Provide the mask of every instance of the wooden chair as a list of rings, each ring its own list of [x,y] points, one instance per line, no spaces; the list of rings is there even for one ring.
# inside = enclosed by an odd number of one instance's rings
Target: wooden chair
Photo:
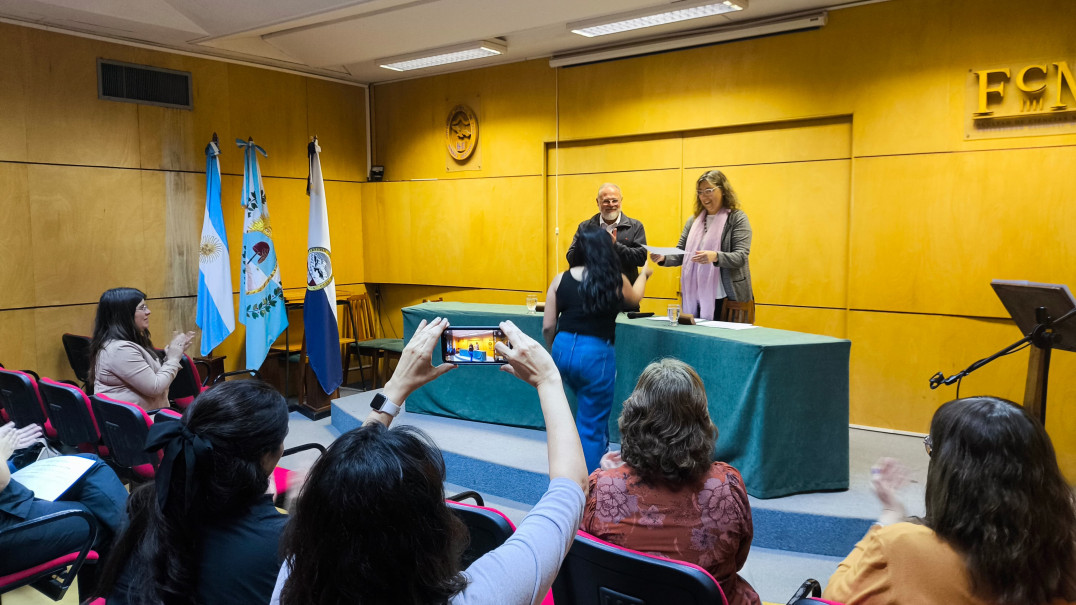
[[[366,355],[371,357],[374,370],[374,388],[378,388],[387,381],[389,374],[389,359],[399,360],[401,356],[404,345],[403,339],[375,338],[375,324],[373,310],[367,294],[360,294],[349,297],[349,306],[353,323],[352,329],[357,341],[354,346],[360,361],[360,373],[362,368],[361,363],[361,356]]]
[[[755,304],[753,300],[742,302],[738,301],[726,300],[724,303],[721,316],[720,321],[739,323],[753,324],[755,319]]]

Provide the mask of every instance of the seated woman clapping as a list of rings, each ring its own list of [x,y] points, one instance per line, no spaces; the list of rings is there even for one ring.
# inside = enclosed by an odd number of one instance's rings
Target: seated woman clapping
[[[260,379],[220,383],[198,396],[178,421],[157,421],[150,431],[146,449],[164,452],[155,481],[133,491],[128,507],[131,524],[119,538],[102,574],[96,595],[106,597],[109,605],[154,603],[177,604],[211,603],[264,604],[269,600],[281,562],[277,551],[287,517],[275,508],[267,492],[269,478],[283,451],[283,442],[288,430],[288,410],[282,395]]]
[[[872,484],[883,506],[883,515],[832,575],[822,596],[852,605],[911,603],[920,605],[1040,605],[1076,602],[1076,508],[1073,493],[1060,471],[1051,442],[1040,421],[1019,405],[996,397],[972,397],[946,402],[935,412],[924,445],[929,459],[925,493],[926,516],[921,520],[904,520],[904,508],[896,494],[904,479],[903,467],[891,459],[884,459],[872,469]]]
[[[550,483],[547,491],[506,543],[475,561],[464,571],[459,560],[467,542],[467,531],[444,504],[445,466],[440,452],[421,431],[411,428],[387,429],[398,408],[415,389],[456,367],[448,363],[433,367],[430,359],[448,320],[436,319],[427,325],[424,320],[403,352],[398,366],[364,425],[339,437],[312,468],[295,507],[283,544],[286,565],[281,570],[272,602],[287,605],[335,603],[464,604],[518,605],[542,602],[579,526],[587,483],[584,457],[557,368],[544,348],[509,322],[499,324],[513,346],[496,343],[496,351],[508,360],[502,368],[536,387],[547,429]]]
[[[604,540],[631,549],[697,564],[707,570],[718,580],[731,605],[760,604],[760,599],[751,585],[737,574],[747,559],[753,536],[751,511],[741,474],[727,463],[712,461],[718,431],[709,416],[706,393],[701,378],[689,365],[675,359],[663,359],[645,367],[631,396],[625,402],[619,420],[622,451],[609,453],[602,459],[602,467],[590,475],[590,488],[581,529]]]

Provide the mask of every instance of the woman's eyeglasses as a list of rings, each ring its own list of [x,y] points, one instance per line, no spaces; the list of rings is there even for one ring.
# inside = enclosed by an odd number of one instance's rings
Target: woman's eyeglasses
[[[135,308],[139,311],[145,312],[149,311],[149,307],[145,304],[142,304]]]
[[[932,457],[932,438],[930,434],[927,434],[923,440],[924,447],[928,457]]]
[[[711,194],[715,191],[719,189],[717,188],[706,188],[704,189],[697,189],[697,193],[698,195],[707,194]]]

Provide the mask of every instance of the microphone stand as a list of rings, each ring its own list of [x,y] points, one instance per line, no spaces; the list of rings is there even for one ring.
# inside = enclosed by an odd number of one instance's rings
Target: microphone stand
[[[1054,327],[1066,321],[1076,314],[1076,308],[1072,309],[1056,320],[1050,317],[1046,308],[1041,306],[1035,309],[1035,318],[1038,323],[1025,337],[1011,344],[990,356],[977,361],[958,373],[946,378],[940,370],[929,379],[929,387],[933,390],[942,385],[952,385],[971,373],[998,358],[1014,352],[1022,346],[1029,343],[1042,350],[1043,362],[1041,381],[1041,391],[1037,394],[1038,406],[1043,424],[1045,424],[1047,389],[1050,355],[1053,346],[1061,341],[1062,335],[1052,331]],[[1028,403],[1025,396],[1025,405]]]

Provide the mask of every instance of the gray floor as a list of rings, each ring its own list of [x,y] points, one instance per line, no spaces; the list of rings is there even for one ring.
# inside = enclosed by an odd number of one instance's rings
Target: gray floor
[[[881,456],[890,456],[900,459],[908,467],[910,482],[902,493],[910,515],[922,515],[927,459],[920,436],[908,436],[855,428],[850,428],[850,489],[842,492],[811,493],[764,500],[751,498],[752,508],[832,516],[871,519],[876,518],[881,509],[870,489],[870,467]],[[419,414],[408,414],[405,410],[395,423],[414,425],[426,431],[444,451],[484,460],[494,455],[498,464],[543,474],[548,470],[545,447],[545,433],[541,431],[463,421]],[[818,578],[823,584],[834,571],[841,558],[754,547],[741,574],[755,587],[764,601],[783,604],[805,578]],[[367,412],[372,392],[354,392],[335,401],[333,417],[312,422],[297,412],[292,414],[286,447],[309,442],[328,444],[343,431],[353,428]],[[531,507],[527,504],[490,496],[486,498],[487,504],[499,509],[518,523]],[[314,454],[305,453],[283,459],[282,466],[301,470],[313,462]],[[451,494],[466,490],[467,486],[446,484],[446,493]]]

